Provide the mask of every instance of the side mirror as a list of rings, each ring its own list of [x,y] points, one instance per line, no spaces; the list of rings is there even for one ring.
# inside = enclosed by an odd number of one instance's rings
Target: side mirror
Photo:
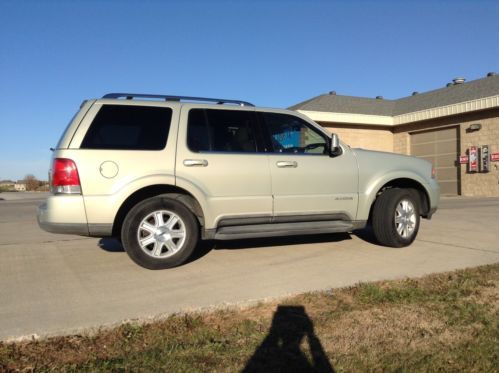
[[[341,149],[339,141],[339,136],[338,138],[337,134],[333,133],[330,140],[330,156],[337,156],[341,154]]]

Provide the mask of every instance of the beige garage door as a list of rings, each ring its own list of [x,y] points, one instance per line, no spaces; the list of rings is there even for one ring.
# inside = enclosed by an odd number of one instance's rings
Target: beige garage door
[[[437,176],[441,189],[441,194],[446,195],[457,195],[459,192],[459,170],[457,166],[457,162],[459,151],[459,140],[457,127],[414,133],[411,134],[411,154],[429,161],[433,164],[437,171]]]

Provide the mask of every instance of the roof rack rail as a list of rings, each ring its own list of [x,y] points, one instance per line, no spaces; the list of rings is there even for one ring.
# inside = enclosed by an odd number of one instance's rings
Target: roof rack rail
[[[219,104],[236,104],[242,106],[256,106],[246,101],[227,99],[209,98],[197,97],[183,96],[165,95],[145,94],[123,93],[110,93],[103,96],[102,98],[116,99],[123,98],[130,100],[137,98],[160,99],[167,101],[192,101],[213,102]]]

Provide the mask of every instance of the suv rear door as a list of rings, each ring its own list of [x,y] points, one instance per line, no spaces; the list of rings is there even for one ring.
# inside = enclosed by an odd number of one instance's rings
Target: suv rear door
[[[174,177],[176,134],[178,119],[178,103],[164,102],[164,103],[117,100],[99,100],[89,110],[71,141],[70,149],[64,151],[59,156],[72,159],[77,166],[86,208],[90,233],[96,235],[109,234],[119,204],[119,198],[125,198],[120,192],[141,180],[147,180],[151,175],[160,177],[163,183],[174,184]]]
[[[205,203],[204,207],[206,230],[217,226],[264,222],[269,222],[272,215],[272,207],[271,184],[267,156],[264,152],[262,141],[254,108],[226,107],[213,109],[194,104],[182,105],[177,148],[176,171],[176,182],[178,186],[191,191],[196,189],[200,195],[196,197]]]

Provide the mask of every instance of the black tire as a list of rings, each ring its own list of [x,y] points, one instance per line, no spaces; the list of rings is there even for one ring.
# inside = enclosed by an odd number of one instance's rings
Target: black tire
[[[167,196],[163,195],[144,200],[132,208],[128,213],[124,221],[121,232],[121,237],[124,249],[132,260],[142,267],[153,270],[171,268],[182,264],[189,258],[198,242],[199,234],[199,228],[196,218],[184,204]],[[171,217],[179,218],[173,226],[169,227],[175,220]],[[151,233],[152,225],[156,228],[155,233]],[[139,243],[139,236],[142,237],[143,245]],[[181,236],[184,231],[183,238],[174,237],[174,235]],[[146,245],[148,240],[153,242]],[[159,222],[165,222],[162,226]],[[173,243],[174,249],[171,249]]]
[[[410,245],[416,237],[419,229],[420,221],[420,205],[417,191],[410,189],[391,188],[384,191],[375,201],[372,213],[372,225],[374,236],[380,244],[391,247],[402,247]],[[404,203],[406,202],[411,203],[414,211],[414,218],[407,219],[402,216],[396,223],[397,208],[402,209],[405,205],[410,211],[410,205]],[[409,228],[404,229],[405,225]]]

